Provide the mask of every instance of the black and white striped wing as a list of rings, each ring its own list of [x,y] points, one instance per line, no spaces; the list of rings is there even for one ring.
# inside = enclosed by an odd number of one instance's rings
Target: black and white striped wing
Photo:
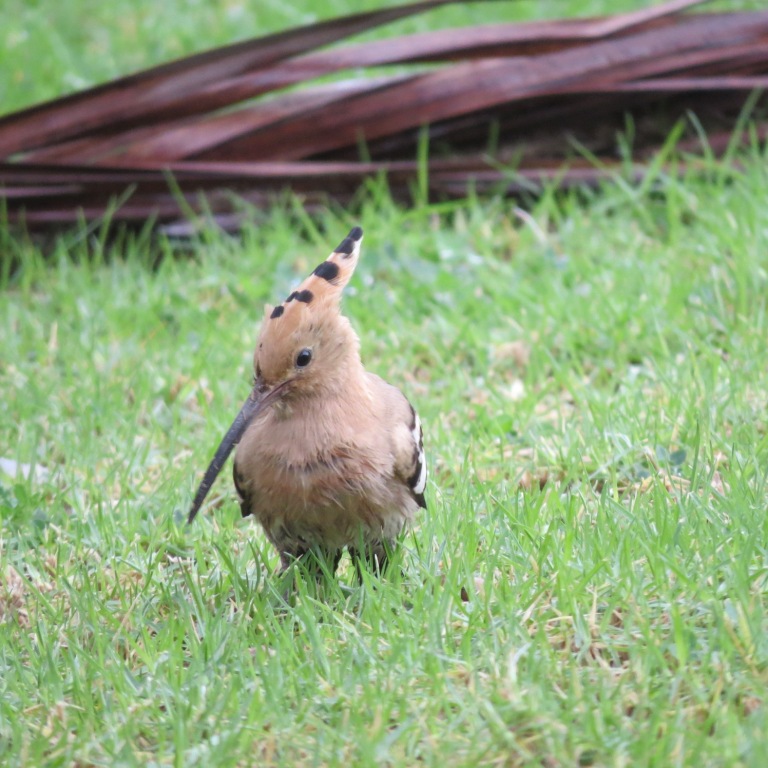
[[[423,432],[419,416],[411,406],[412,420],[410,427],[413,442],[412,463],[412,471],[407,480],[408,485],[412,492],[415,499],[421,508],[426,509],[426,503],[424,495],[427,477],[427,469],[423,444]]]

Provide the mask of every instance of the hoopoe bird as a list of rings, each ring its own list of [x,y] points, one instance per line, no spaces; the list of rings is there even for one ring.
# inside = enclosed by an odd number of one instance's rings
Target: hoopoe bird
[[[341,314],[341,296],[358,263],[363,232],[356,226],[334,251],[278,306],[266,308],[254,356],[254,386],[212,459],[195,496],[187,519],[191,523],[235,445],[234,481],[243,517],[253,514],[280,555],[282,570],[311,550],[322,554],[335,570],[346,547],[359,569],[361,559],[381,570],[399,533],[421,508],[426,508],[424,495],[427,476],[421,423],[415,410],[400,390],[364,369],[359,352],[359,340],[348,319]]]

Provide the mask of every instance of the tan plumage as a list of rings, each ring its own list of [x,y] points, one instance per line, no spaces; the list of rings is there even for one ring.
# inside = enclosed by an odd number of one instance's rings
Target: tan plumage
[[[267,307],[254,357],[254,389],[217,452],[200,487],[188,519],[193,519],[206,493],[235,443],[234,477],[243,515],[255,515],[280,554],[283,567],[312,549],[331,557],[334,567],[344,547],[349,548],[354,558],[373,557],[381,567],[388,547],[420,507],[425,507],[424,492],[426,478],[420,421],[402,392],[364,369],[359,356],[359,341],[347,318],[340,314],[341,292],[353,274],[359,258],[362,230],[355,227],[340,245],[280,306]]]

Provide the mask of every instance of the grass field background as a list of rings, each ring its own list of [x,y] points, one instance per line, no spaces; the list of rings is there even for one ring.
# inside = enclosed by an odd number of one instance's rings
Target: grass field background
[[[381,184],[368,187],[354,211],[329,210],[312,218],[290,199],[247,227],[239,239],[209,231],[185,246],[138,236],[109,242],[82,231],[60,237],[45,258],[29,241],[0,229],[0,252],[22,261],[16,273],[4,271],[0,307],[0,458],[31,466],[27,477],[0,475],[0,765],[236,765],[763,766],[768,764],[768,205],[766,150],[754,144],[738,173],[712,162],[695,178],[657,173],[643,186],[618,181],[592,193],[546,194],[523,214],[510,201],[491,199],[397,207]],[[367,575],[360,587],[345,560],[338,581],[315,585],[297,577],[293,604],[282,601],[276,556],[252,520],[241,520],[227,470],[193,528],[182,524],[196,481],[250,386],[252,349],[264,302],[279,302],[356,223],[365,229],[362,260],[344,299],[368,367],[404,389],[422,414],[429,463],[428,510],[404,539],[394,572],[382,581]],[[208,4],[176,1],[152,16],[153,3],[78,4],[76,14],[53,2],[15,3],[5,35],[1,107],[6,110],[182,53],[318,17],[311,4]],[[506,3],[445,10],[458,22],[573,13],[575,3]],[[351,9],[336,1],[322,15]]]

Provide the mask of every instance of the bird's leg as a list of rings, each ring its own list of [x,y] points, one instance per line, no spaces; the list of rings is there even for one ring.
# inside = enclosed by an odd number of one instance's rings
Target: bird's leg
[[[299,559],[305,556],[308,550],[304,549],[305,550],[285,551],[280,551],[280,561],[281,565],[279,573],[283,574],[288,571],[292,564]]]
[[[332,551],[313,549],[304,549],[290,552],[280,551],[281,566],[278,574],[281,578],[282,586],[281,597],[287,603],[292,606],[296,587],[296,574],[290,571],[292,566],[299,565],[309,578],[314,577],[316,590],[324,581],[326,576],[333,578],[343,553],[340,549]]]
[[[284,574],[294,562],[300,562],[307,572],[315,576],[316,580],[321,580],[325,569],[324,565],[328,568],[330,577],[334,577],[342,555],[341,549],[332,551],[314,548],[302,548],[292,551],[280,551],[280,557],[281,565],[279,574]]]
[[[362,581],[362,567],[364,566],[373,573],[379,576],[383,575],[387,568],[389,563],[389,558],[392,551],[392,544],[389,542],[378,541],[365,544],[359,547],[350,547],[349,552],[357,573],[359,581]]]

